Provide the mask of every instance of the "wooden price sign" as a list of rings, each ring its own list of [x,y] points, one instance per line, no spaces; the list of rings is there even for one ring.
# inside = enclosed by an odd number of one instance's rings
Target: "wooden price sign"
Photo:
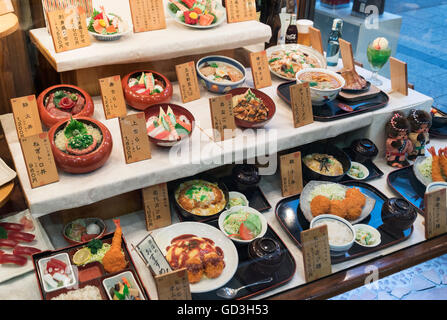
[[[233,103],[231,93],[226,95],[214,97],[209,99],[210,103],[210,107],[214,137],[214,141],[222,141],[226,139],[234,137],[236,128],[233,111]]]
[[[306,282],[310,282],[319,279],[332,273],[328,234],[327,225],[321,225],[321,226],[301,232],[300,238],[301,236],[302,249]]]
[[[314,122],[312,105],[311,96],[309,85],[306,81],[303,83],[298,83],[289,87],[291,100],[291,106],[293,115],[294,127],[297,128],[310,124]]]
[[[9,13],[14,11],[14,8],[12,4],[11,0],[0,0],[0,15],[5,15],[3,14]]]
[[[391,86],[392,92],[398,92],[406,96],[408,95],[408,81],[407,68],[407,64],[391,56],[390,61],[390,68],[391,82]]]
[[[161,275],[167,273],[172,272],[172,269],[162,252],[153,238],[149,233],[136,247],[135,247],[140,256],[145,263],[149,268],[153,276],[154,275]]]
[[[178,80],[182,99],[183,103],[185,103],[199,99],[200,99],[200,91],[197,76],[195,69],[195,64],[193,60],[184,64],[176,65],[176,73]]]
[[[166,23],[163,5],[163,0],[129,0],[133,24],[135,33],[157,30],[166,29]]]
[[[280,164],[281,184],[282,196],[285,197],[298,194],[302,192],[303,186],[302,174],[301,157],[301,152],[292,153],[280,156]]]
[[[18,136],[20,138],[26,137],[38,134],[43,132],[38,110],[36,99],[34,95],[11,99],[11,102],[14,119]]]
[[[425,194],[424,198],[425,208],[425,234],[427,239],[429,239],[442,234],[447,233],[447,188],[442,189],[438,190]]]
[[[190,300],[192,299],[190,290],[190,286],[188,278],[188,274],[186,268],[185,268],[167,273],[161,275],[155,276],[155,281],[157,289],[158,299],[161,300]]]
[[[250,53],[250,64],[252,72],[254,84],[255,88],[258,89],[268,87],[272,85],[272,83],[268,60],[266,55],[266,51],[262,51],[257,53]]]
[[[126,162],[128,164],[148,159],[151,159],[151,152],[149,139],[147,135],[146,126],[145,116],[143,112],[138,113],[119,118],[119,122],[121,130],[122,139]]]
[[[99,80],[102,99],[105,116],[107,120],[113,118],[126,116],[127,112],[123,91],[121,83],[121,78],[119,75],[105,78]]]
[[[55,182],[59,181],[59,178],[47,132],[20,138],[22,150],[25,161],[30,182],[32,188],[35,188]]]
[[[256,9],[256,5],[255,0],[225,0],[225,4],[227,16],[227,22],[230,23],[240,22],[252,20],[256,20],[257,18]]]
[[[310,34],[310,40],[312,48],[313,48],[319,52],[324,56],[324,52],[323,47],[321,33],[319,29],[312,27],[309,28]]]
[[[355,62],[354,60],[352,47],[351,43],[345,40],[341,39],[339,39],[341,58],[342,56],[343,66],[345,70],[355,70]]]
[[[90,44],[90,37],[88,33],[86,21],[86,15],[82,8],[69,8],[47,12],[50,29],[56,53],[72,50],[91,45]]]
[[[166,182],[158,185],[153,186],[142,189],[143,202],[146,220],[146,227],[148,231],[170,225],[171,223],[171,214],[167,186]]]

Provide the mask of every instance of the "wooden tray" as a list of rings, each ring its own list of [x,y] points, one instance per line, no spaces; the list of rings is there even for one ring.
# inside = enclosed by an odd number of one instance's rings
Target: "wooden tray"
[[[313,106],[313,112],[314,120],[317,121],[326,122],[354,116],[359,114],[376,110],[380,109],[386,106],[389,100],[389,96],[385,92],[381,91],[378,95],[373,98],[369,99],[362,99],[361,102],[365,102],[372,103],[365,106],[359,108],[351,112],[347,112],[342,110],[335,105],[338,103],[344,103],[351,106],[358,104],[361,101],[350,102],[337,98],[333,101],[329,102],[322,106]],[[277,91],[278,96],[290,105],[290,95],[289,86],[296,84],[296,81],[284,83],[278,86]]]
[[[363,247],[355,243],[349,251],[343,256],[335,257],[331,257],[332,264],[336,264],[351,260],[383,249],[392,246],[405,240],[410,237],[413,231],[413,226],[400,234],[390,232],[383,227],[383,222],[381,216],[381,211],[383,203],[388,199],[385,195],[371,185],[362,182],[352,181],[342,182],[345,186],[357,187],[365,194],[375,199],[376,201],[374,209],[368,217],[359,223],[373,226],[381,233],[381,244],[376,247],[370,248]],[[302,213],[299,205],[300,195],[296,195],[281,200],[277,205],[275,209],[275,213],[278,220],[283,228],[293,241],[301,248],[300,233],[305,230],[309,229],[310,224]]]

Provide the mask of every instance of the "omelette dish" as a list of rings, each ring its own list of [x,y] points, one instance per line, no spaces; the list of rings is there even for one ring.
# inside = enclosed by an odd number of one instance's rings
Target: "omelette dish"
[[[216,214],[224,209],[226,205],[226,198],[222,190],[218,186],[217,184],[212,183],[202,180],[192,180],[180,184],[175,193],[175,198],[178,204],[186,211],[199,216],[208,216]]]
[[[174,270],[185,268],[187,269],[189,282],[192,284],[201,281],[203,277],[213,279],[219,277],[222,273],[225,267],[224,254],[221,248],[215,245],[214,241],[207,238],[203,238],[190,234],[185,234],[171,240],[171,245],[166,248],[166,259]]]
[[[304,157],[303,161],[306,166],[312,170],[323,175],[330,176],[339,176],[344,173],[343,169],[343,165],[334,156],[326,154],[321,154],[313,153],[315,154],[310,154]]]

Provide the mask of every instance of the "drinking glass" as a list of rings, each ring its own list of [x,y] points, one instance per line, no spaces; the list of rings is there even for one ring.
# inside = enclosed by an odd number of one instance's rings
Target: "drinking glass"
[[[378,50],[373,47],[373,41],[368,45],[367,52],[367,57],[371,67],[373,71],[371,77],[368,81],[372,84],[378,86],[382,85],[382,81],[377,78],[378,73],[388,61],[391,55],[391,48],[387,47],[388,48]]]

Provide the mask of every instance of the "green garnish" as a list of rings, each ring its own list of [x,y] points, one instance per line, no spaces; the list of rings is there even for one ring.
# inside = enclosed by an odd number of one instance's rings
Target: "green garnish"
[[[273,58],[269,60],[269,64],[270,63],[274,62],[281,59],[277,57],[275,58]]]
[[[214,62],[209,65],[209,66],[213,68],[218,68],[218,67],[217,63]]]
[[[7,233],[6,229],[5,229],[2,227],[0,227],[0,239],[7,239]]]
[[[85,125],[83,123],[72,118],[67,126],[64,131],[64,133],[67,139],[69,139],[75,136],[83,134],[87,134],[87,130]]]
[[[311,81],[310,83],[309,81],[309,86],[312,87],[314,87],[318,85],[318,82]]]
[[[92,135],[84,134],[80,134],[69,139],[68,145],[73,149],[77,149],[82,150],[87,148],[88,147],[93,144],[93,137]]]
[[[90,250],[92,254],[96,254],[103,246],[103,244],[101,240],[97,239],[92,239],[87,245],[87,246]]]
[[[116,297],[120,300],[125,300],[126,296],[128,296],[129,292],[128,288],[126,284],[124,284],[123,294],[122,292],[122,294],[117,291],[114,288],[114,293]]]

